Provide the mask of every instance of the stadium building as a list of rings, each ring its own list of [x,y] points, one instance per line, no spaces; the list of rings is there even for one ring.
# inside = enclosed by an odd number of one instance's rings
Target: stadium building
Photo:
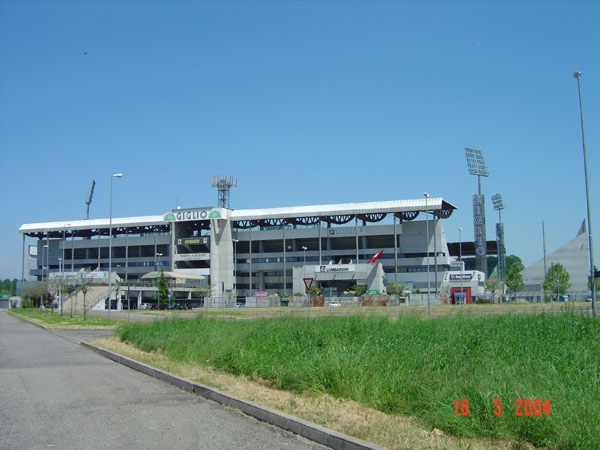
[[[100,277],[110,274],[119,286],[136,284],[152,272],[171,272],[180,277],[202,278],[210,297],[252,297],[257,295],[304,292],[304,279],[310,279],[327,297],[341,296],[352,284],[364,284],[375,292],[384,292],[386,283],[405,282],[413,290],[436,293],[445,274],[455,259],[449,252],[441,220],[449,218],[456,207],[442,198],[425,198],[420,199],[240,210],[217,207],[205,207],[173,210],[154,216],[76,220],[21,225],[19,231],[23,237],[23,273],[27,264],[30,278],[42,280],[58,276],[73,278],[83,273]]]

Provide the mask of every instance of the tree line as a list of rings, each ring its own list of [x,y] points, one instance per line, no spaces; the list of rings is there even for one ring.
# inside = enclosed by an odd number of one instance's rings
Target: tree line
[[[9,279],[5,279],[0,282],[0,296],[16,296],[17,294],[17,284],[18,280],[16,279],[11,280]]]

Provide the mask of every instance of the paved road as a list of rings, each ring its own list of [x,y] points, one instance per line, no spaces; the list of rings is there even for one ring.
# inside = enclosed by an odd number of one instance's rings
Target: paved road
[[[231,409],[182,391],[175,387],[111,361],[78,345],[79,339],[92,337],[98,332],[62,331],[47,331],[13,317],[0,310],[0,449],[146,449],[246,449],[250,450],[265,449],[324,449],[325,447],[251,418]]]

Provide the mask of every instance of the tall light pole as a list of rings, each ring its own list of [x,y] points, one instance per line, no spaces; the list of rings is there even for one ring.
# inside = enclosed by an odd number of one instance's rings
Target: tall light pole
[[[590,270],[591,283],[592,309],[592,315],[596,317],[596,293],[594,273],[593,247],[592,230],[589,189],[588,180],[587,157],[584,127],[584,121],[582,101],[580,77],[582,72],[578,71],[574,73],[574,77],[577,78],[579,99],[581,128],[583,152],[585,183],[586,192],[587,212],[588,235]]]
[[[157,271],[158,259],[159,256],[163,256],[163,254],[159,252],[155,252],[155,259],[154,270]]]
[[[428,315],[430,315],[430,275],[429,252],[429,226],[428,203],[428,199],[429,195],[426,191],[424,194],[425,200],[426,227],[426,245],[427,273],[427,280],[428,286],[427,299]]]
[[[240,241],[237,239],[233,239],[234,247],[234,266],[233,270],[234,280],[234,290],[236,297],[236,304],[237,302],[237,243]]]
[[[46,295],[46,299],[49,291],[49,282],[48,284],[49,276],[49,241],[47,241],[48,243],[42,247],[45,249],[46,257],[46,275],[45,279],[46,283],[45,287]],[[42,254],[42,282],[44,282],[44,254]]]
[[[49,275],[48,259],[48,253],[49,245],[47,244],[42,247],[46,250],[45,251],[46,255],[42,254],[42,282],[46,281],[47,283]],[[44,278],[44,257],[45,255],[46,263],[46,275]]]
[[[63,309],[62,287],[65,283],[65,277],[64,275],[66,262],[65,257],[65,250],[66,240],[65,235],[66,227],[69,226],[70,228],[70,224],[63,225],[62,238],[62,258],[59,258],[59,263],[61,275],[61,287],[59,296],[60,300],[60,313],[62,316]]]
[[[504,226],[502,220],[502,211],[504,208],[503,200],[500,194],[496,194],[492,196],[493,205],[494,209],[498,211],[499,217],[499,221],[496,227],[497,242],[498,264],[498,278],[502,285],[503,295],[504,293],[505,263],[504,246]]]
[[[306,278],[306,254],[307,246],[302,246],[302,248],[304,256],[303,270],[304,278]],[[308,289],[307,288],[308,306],[308,316],[310,319],[310,305],[311,301],[310,296],[310,290]]]
[[[60,279],[58,292],[59,298],[60,314],[62,315],[63,310],[62,305],[62,285],[64,281],[63,268],[63,259],[62,257],[58,257],[60,275],[61,279]]]
[[[287,295],[287,269],[286,264],[287,258],[286,251],[287,247],[285,235],[286,222],[284,218],[281,221],[282,226],[283,248],[283,293]]]
[[[63,228],[62,233],[62,241],[61,246],[62,244],[62,259],[64,262],[65,258],[65,230],[66,232],[65,228]],[[67,225],[63,225],[63,227],[69,226]]]
[[[110,190],[109,213],[109,259],[108,282],[108,302],[107,317],[110,321],[111,305],[112,283],[112,202],[113,180],[115,178],[120,178],[124,175],[120,173],[116,173],[111,176],[110,185]]]
[[[466,300],[465,296],[463,296],[463,272],[462,251],[462,227],[458,227],[459,235],[459,250],[460,272],[460,278],[461,308]]]
[[[302,246],[303,254],[303,261],[304,259],[303,266],[303,272],[305,278],[306,276],[306,254],[307,246]],[[309,308],[310,306],[310,294],[308,291],[307,295],[309,296],[308,302],[309,300]]]

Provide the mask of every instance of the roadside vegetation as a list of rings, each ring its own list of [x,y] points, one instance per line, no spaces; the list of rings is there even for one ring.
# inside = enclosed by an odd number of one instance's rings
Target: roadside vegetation
[[[513,440],[551,448],[600,448],[600,330],[599,320],[571,310],[556,314],[511,314],[478,316],[459,312],[452,316],[423,319],[413,314],[395,318],[370,316],[273,317],[248,320],[223,320],[219,317],[170,318],[149,323],[130,322],[117,325],[116,334],[122,341],[181,364],[222,370],[233,375],[245,375],[270,386],[293,394],[310,393],[351,400],[376,409],[389,416],[413,416],[427,428],[455,436]],[[376,438],[358,436],[376,443]]]
[[[56,327],[60,328],[69,327],[114,327],[117,321],[98,316],[78,314],[69,314],[65,313],[61,314],[56,311],[51,309],[27,308],[17,308],[9,310],[10,313],[46,327]]]

